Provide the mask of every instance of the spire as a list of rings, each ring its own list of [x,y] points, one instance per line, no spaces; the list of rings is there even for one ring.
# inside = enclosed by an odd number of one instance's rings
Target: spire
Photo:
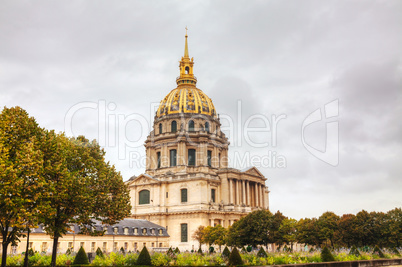
[[[193,58],[189,58],[187,37],[188,38],[187,32],[187,28],[186,26],[185,44],[185,48],[184,55],[181,59],[179,67],[180,69],[180,75],[176,80],[177,85],[180,86],[185,86],[183,85],[190,86],[195,86],[197,81],[197,80],[193,73],[193,68],[194,62]]]
[[[188,44],[187,39],[188,38],[187,31],[188,30],[187,27],[188,26],[186,26],[185,30],[186,28],[185,43],[185,47],[184,56],[185,58],[189,58],[188,48]]]

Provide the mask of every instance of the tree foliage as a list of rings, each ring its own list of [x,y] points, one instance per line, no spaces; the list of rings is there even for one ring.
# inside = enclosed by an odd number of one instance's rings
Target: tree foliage
[[[85,251],[83,247],[80,247],[80,248],[73,262],[73,265],[85,265],[89,264],[89,261]]]
[[[152,265],[151,258],[149,253],[146,247],[147,246],[144,246],[137,260],[137,265]]]

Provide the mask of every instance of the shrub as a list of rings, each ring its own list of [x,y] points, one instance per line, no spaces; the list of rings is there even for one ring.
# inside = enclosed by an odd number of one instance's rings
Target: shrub
[[[104,257],[102,250],[98,247],[96,251],[96,256],[98,256],[102,258]]]
[[[31,247],[28,251],[28,256],[30,257],[34,255],[35,253]]]
[[[173,251],[172,247],[170,247],[167,252],[166,254],[170,256],[174,255],[174,251]]]
[[[371,254],[379,256],[381,258],[385,258],[385,255],[384,254],[378,246],[377,244],[374,248],[373,253]]]
[[[396,247],[392,247],[391,250],[392,253],[399,257],[401,256],[401,255],[397,248]]]
[[[243,265],[243,262],[241,257],[236,247],[234,247],[229,257],[229,261],[228,265],[230,266]]]
[[[175,254],[180,254],[180,251],[177,246],[176,249],[174,251]]]
[[[83,247],[81,247],[78,252],[74,260],[73,265],[85,265],[89,264],[88,258]]]
[[[249,244],[246,249],[247,252],[251,252],[252,250],[252,248]]]
[[[141,252],[137,260],[137,265],[152,265],[151,258],[149,253],[145,245]]]
[[[154,253],[151,260],[153,266],[168,266],[169,261],[169,257],[167,255],[160,253]]]
[[[209,253],[213,253],[214,251],[214,247],[210,246],[209,249]]]
[[[197,252],[198,254],[203,255],[203,253],[201,249],[201,247],[200,247]]]
[[[353,255],[357,257],[361,256],[360,255],[360,253],[356,247],[357,246],[352,246],[351,251],[350,249],[349,255]]]
[[[267,257],[267,255],[264,249],[262,248],[264,247],[260,247],[260,249],[257,254],[257,257],[265,257],[263,258]]]
[[[335,258],[334,257],[328,248],[329,247],[324,247],[324,248],[321,253],[321,258],[323,262],[326,262],[335,261]]]
[[[123,247],[120,248],[120,253],[125,254],[125,251]]]
[[[230,255],[230,253],[229,249],[225,246],[225,247],[222,253],[222,259],[223,257],[226,261],[229,257]]]
[[[243,246],[241,250],[241,251],[243,254],[247,254],[247,252],[245,248]]]

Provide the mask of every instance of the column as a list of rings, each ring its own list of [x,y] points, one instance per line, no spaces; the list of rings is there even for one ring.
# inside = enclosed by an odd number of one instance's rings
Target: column
[[[261,205],[264,209],[265,207],[265,197],[264,190],[265,192],[265,187],[263,184],[261,187]]]
[[[237,180],[236,185],[236,197],[237,205],[240,205],[241,199],[240,184],[240,180]]]
[[[255,206],[258,207],[259,205],[259,198],[258,187],[258,183],[255,183]]]
[[[245,204],[246,204],[245,189],[245,182],[246,181],[242,180],[242,203]]]
[[[232,193],[233,190],[232,185],[232,179],[228,179],[229,181],[229,203],[232,204],[233,204],[233,200]]]
[[[250,191],[250,182],[248,181],[246,181],[247,198],[247,205],[251,206]]]

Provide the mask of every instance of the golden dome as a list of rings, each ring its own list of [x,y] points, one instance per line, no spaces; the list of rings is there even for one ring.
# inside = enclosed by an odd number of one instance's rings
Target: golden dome
[[[158,117],[170,114],[185,113],[202,114],[216,117],[215,109],[211,99],[199,89],[194,86],[180,86],[171,91],[161,102],[156,115]]]
[[[180,76],[176,80],[178,87],[170,92],[161,102],[156,115],[158,117],[170,114],[185,113],[202,114],[216,117],[215,109],[211,99],[199,89],[196,86],[197,80],[193,73],[193,69],[194,61],[192,57],[190,61],[188,50],[187,37],[187,33],[186,31],[185,40],[185,46],[184,57],[182,57],[179,65],[180,71]]]

